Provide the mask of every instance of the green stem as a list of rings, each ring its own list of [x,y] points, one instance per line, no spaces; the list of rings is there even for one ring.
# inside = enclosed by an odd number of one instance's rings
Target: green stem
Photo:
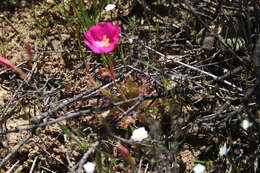
[[[108,66],[108,59],[105,54],[101,54],[101,62],[104,66],[105,67],[107,68]]]

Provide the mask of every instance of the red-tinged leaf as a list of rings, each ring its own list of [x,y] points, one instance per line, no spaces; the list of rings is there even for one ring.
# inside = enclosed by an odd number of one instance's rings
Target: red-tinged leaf
[[[13,69],[15,68],[15,66],[11,63],[12,62],[7,59],[1,56],[0,57],[0,64],[1,64],[8,68]]]
[[[117,145],[117,149],[120,153],[123,159],[128,163],[133,166],[134,164],[135,166],[135,161],[131,156],[131,154],[130,154],[128,149],[122,145],[118,146]]]
[[[130,155],[130,154],[127,148],[122,145],[118,146],[117,148],[123,158],[127,160],[127,159]]]
[[[124,117],[123,118],[117,125],[118,128],[124,129],[128,128],[129,125],[134,124],[134,123],[136,120],[135,116],[134,118],[133,115],[128,115]]]
[[[111,78],[111,74],[109,69],[105,68],[100,68],[98,72],[100,76],[104,79],[110,79]]]

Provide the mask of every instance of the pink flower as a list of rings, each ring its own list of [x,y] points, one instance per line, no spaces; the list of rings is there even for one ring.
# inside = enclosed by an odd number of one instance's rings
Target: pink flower
[[[1,64],[8,68],[13,69],[16,67],[7,59],[1,56],[0,57],[0,64]]]
[[[114,25],[110,22],[103,22],[91,27],[90,28],[88,31],[84,32],[84,37],[87,39],[82,42],[86,45],[94,52],[99,54],[106,53],[113,51],[117,44],[118,44],[120,36],[120,28],[118,25]]]

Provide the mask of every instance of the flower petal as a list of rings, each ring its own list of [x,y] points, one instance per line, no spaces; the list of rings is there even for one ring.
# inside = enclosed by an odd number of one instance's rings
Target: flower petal
[[[105,53],[103,49],[98,46],[97,46],[91,42],[87,41],[89,40],[84,40],[83,43],[89,47],[92,51],[98,54]]]

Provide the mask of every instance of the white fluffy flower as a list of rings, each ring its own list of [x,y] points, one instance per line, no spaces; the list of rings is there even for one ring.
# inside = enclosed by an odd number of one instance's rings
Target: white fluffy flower
[[[228,151],[229,153],[230,148],[231,147],[227,148],[226,142],[221,148],[220,146],[219,153],[220,158],[221,157],[227,155]]]
[[[50,4],[55,4],[55,0],[47,0],[46,2]]]
[[[86,173],[94,173],[95,169],[95,164],[91,162],[87,162],[87,163],[83,165],[83,167]]]
[[[245,119],[241,122],[240,126],[245,130],[246,130],[254,124],[249,121]]]
[[[131,138],[131,139],[135,141],[140,142],[144,139],[148,137],[148,133],[145,129],[144,127],[141,127],[133,131]]]
[[[130,44],[132,44],[134,40],[132,39],[134,38],[129,38],[128,40]]]
[[[114,10],[113,9],[117,6],[113,4],[109,4],[105,6],[105,10],[108,11]]]
[[[193,169],[194,173],[203,173],[205,171],[206,167],[205,166],[201,164],[197,164]]]

